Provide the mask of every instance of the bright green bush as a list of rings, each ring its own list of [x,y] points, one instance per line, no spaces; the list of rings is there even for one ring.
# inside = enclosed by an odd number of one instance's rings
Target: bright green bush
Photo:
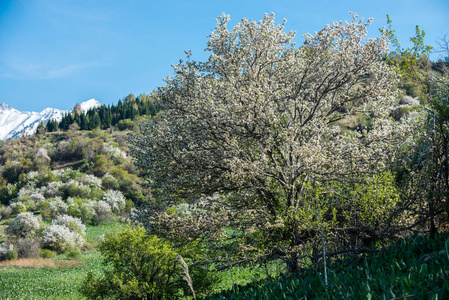
[[[177,254],[168,243],[154,236],[148,236],[142,227],[129,227],[119,232],[107,234],[104,241],[100,245],[100,251],[104,258],[104,264],[111,267],[105,271],[104,276],[98,277],[91,273],[85,279],[82,290],[83,294],[89,298],[96,299],[108,297],[114,299],[176,299],[183,295],[183,289],[187,288],[187,284],[182,280],[180,266],[177,262]]]
[[[52,258],[56,257],[56,254],[52,251],[48,249],[41,249],[39,252],[40,257],[43,258]]]
[[[76,260],[77,260],[81,259],[81,255],[80,251],[75,249],[71,249],[67,254],[67,259]]]

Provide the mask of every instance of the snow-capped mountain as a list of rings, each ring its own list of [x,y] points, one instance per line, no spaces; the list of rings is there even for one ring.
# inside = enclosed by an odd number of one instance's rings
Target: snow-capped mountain
[[[60,121],[65,113],[70,112],[53,108],[47,108],[41,112],[21,112],[4,103],[0,103],[0,140],[4,140],[19,137],[24,135],[27,136],[35,133],[38,125],[41,122],[46,122],[53,119]],[[94,99],[91,99],[84,102],[80,103],[80,107],[83,112],[85,112],[92,108],[101,106],[101,103]]]
[[[80,107],[83,112],[86,112],[92,108],[98,107],[102,105],[100,102],[94,99],[90,99],[90,100],[85,101],[81,103],[80,102]]]

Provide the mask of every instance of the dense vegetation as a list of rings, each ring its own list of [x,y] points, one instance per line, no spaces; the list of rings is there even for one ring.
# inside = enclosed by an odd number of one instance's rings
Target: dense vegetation
[[[82,113],[80,106],[77,104],[72,112],[65,114],[60,122],[53,120],[48,121],[46,124],[40,123],[36,132],[41,133],[44,131],[51,132],[59,130],[68,131],[71,126],[75,126],[82,130],[93,130],[97,128],[106,129],[116,125],[119,130],[132,129],[136,129],[135,123],[131,121],[141,116],[155,116],[160,109],[154,102],[154,96],[150,96],[145,94],[141,94],[136,98],[132,93],[122,100],[119,100],[117,105],[103,105],[99,107],[89,109],[86,113]]]
[[[91,109],[85,115],[77,107],[60,122],[52,121],[40,125],[36,135],[0,143],[0,261],[0,281],[14,297],[50,297],[58,273],[71,279],[67,294],[52,294],[54,298],[177,299],[297,299],[308,298],[341,299],[413,297],[434,299],[449,297],[449,241],[447,231],[449,216],[449,129],[449,84],[448,63],[428,61],[429,48],[424,43],[424,32],[417,29],[413,49],[401,49],[390,23],[379,38],[364,40],[371,20],[365,21],[352,14],[352,22],[331,24],[313,36],[307,34],[305,44],[299,47],[293,44],[294,33],[285,33],[283,24],[276,26],[274,16],[266,16],[258,23],[244,19],[232,30],[228,29],[229,17],[222,15],[206,47],[211,54],[206,62],[195,62],[191,57],[175,66],[175,75],[153,95],[128,96],[116,105]],[[5,264],[31,259],[36,266],[52,261],[56,270],[21,270]],[[14,286],[15,277],[42,276],[42,288],[30,284],[27,291],[19,292]]]

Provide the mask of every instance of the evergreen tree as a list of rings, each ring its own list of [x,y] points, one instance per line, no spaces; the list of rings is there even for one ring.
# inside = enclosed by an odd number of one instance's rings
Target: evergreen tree
[[[100,127],[101,123],[101,120],[98,113],[95,110],[94,113],[90,119],[89,117],[89,129],[92,130],[96,128]]]
[[[80,116],[80,129],[83,130],[88,130],[89,128],[89,124],[87,115],[86,115],[82,113]]]

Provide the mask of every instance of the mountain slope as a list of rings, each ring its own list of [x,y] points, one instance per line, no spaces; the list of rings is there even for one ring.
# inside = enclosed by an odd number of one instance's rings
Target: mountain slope
[[[53,119],[59,122],[65,113],[70,112],[53,108],[47,108],[41,112],[21,112],[4,103],[0,103],[0,140],[4,140],[19,137],[24,135],[26,136],[34,134],[40,122],[46,122]],[[85,112],[91,108],[101,106],[101,103],[94,99],[89,100],[81,103],[80,106],[82,111]]]

